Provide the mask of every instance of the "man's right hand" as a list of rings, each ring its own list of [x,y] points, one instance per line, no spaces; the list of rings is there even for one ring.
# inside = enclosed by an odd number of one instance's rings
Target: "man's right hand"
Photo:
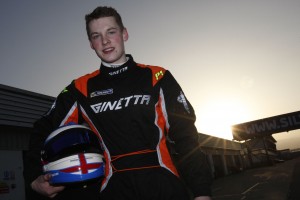
[[[51,177],[50,173],[45,175],[41,175],[32,182],[31,185],[32,189],[41,194],[50,198],[54,198],[57,194],[63,190],[64,190],[65,187],[63,186],[54,186],[50,185],[49,181]]]

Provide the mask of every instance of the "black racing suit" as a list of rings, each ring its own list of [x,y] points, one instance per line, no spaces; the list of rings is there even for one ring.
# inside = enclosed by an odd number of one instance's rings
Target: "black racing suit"
[[[58,127],[70,122],[81,123],[87,123],[101,138],[105,160],[105,176],[101,184],[101,199],[188,199],[185,186],[186,184],[194,196],[210,195],[211,175],[205,156],[200,149],[198,142],[198,133],[194,125],[195,119],[194,110],[186,98],[181,88],[169,71],[163,68],[135,63],[131,55],[126,56],[130,58],[126,63],[117,68],[111,68],[101,65],[100,69],[90,74],[85,75],[75,80],[61,92],[52,108],[48,113],[35,123],[35,134],[32,135],[29,154],[30,164],[29,183],[42,173],[39,163],[39,151],[43,142],[49,133]]]

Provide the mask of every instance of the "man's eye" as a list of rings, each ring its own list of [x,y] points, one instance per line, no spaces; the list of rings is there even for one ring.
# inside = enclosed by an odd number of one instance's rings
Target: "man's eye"
[[[112,34],[116,33],[116,31],[109,31],[108,34]]]
[[[97,34],[95,34],[90,37],[94,40],[99,38],[101,36]]]

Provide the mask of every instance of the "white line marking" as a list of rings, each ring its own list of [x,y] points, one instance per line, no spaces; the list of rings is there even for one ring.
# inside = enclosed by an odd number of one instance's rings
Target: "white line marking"
[[[261,183],[257,183],[242,193],[243,195],[250,191],[255,187]]]

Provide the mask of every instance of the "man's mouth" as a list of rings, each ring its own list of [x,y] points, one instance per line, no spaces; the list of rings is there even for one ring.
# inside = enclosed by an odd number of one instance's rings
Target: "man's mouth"
[[[107,54],[112,52],[114,49],[112,46],[111,48],[107,48],[103,50],[103,53]]]

